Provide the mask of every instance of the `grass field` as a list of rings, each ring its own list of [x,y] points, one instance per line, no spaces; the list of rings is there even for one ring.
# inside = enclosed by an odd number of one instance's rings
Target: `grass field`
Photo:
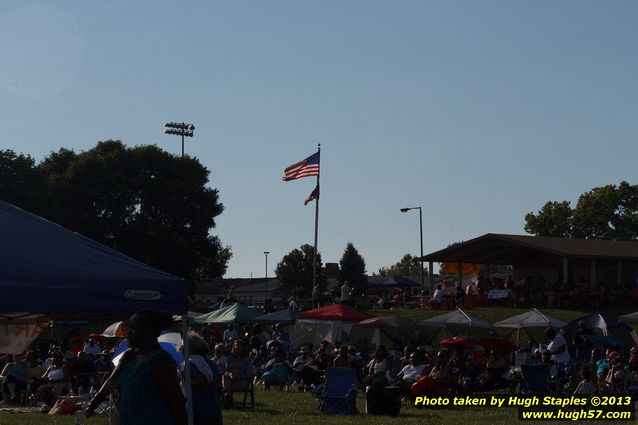
[[[304,393],[293,390],[289,392],[265,391],[260,385],[256,390],[256,408],[243,410],[237,409],[223,411],[224,425],[277,425],[281,424],[296,425],[335,425],[345,423],[356,425],[422,425],[426,423],[440,425],[475,424],[504,425],[518,422],[516,409],[512,408],[495,409],[491,408],[458,408],[426,409],[404,406],[398,417],[373,416],[365,414],[365,407],[363,397],[360,393],[357,398],[357,406],[360,413],[352,416],[337,416],[321,414],[317,411],[315,398],[309,393]],[[73,416],[50,416],[38,413],[26,414],[16,414],[0,412],[0,425],[70,425],[74,423]],[[108,418],[99,417],[85,420],[85,425],[108,425]],[[531,422],[545,425],[570,423],[571,421],[561,422]],[[611,422],[593,422],[579,421],[578,424],[591,423],[603,424]]]

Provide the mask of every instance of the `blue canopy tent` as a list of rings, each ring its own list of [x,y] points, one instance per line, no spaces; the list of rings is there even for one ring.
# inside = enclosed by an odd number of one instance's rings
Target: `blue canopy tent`
[[[122,315],[149,308],[180,314],[185,313],[187,309],[186,287],[183,280],[153,268],[92,240],[0,200],[0,292],[0,312],[25,312],[59,314]]]
[[[160,271],[92,240],[0,200],[0,290],[3,295],[0,299],[0,313],[24,312],[53,314],[114,315],[130,314],[143,309],[154,309],[182,315],[182,331],[185,336],[187,330],[186,315],[188,302],[185,284],[182,279]],[[188,404],[188,423],[193,424],[190,384],[186,388]],[[187,361],[185,367],[186,380],[190,383],[190,367]],[[184,356],[188,359],[188,344],[184,344]]]

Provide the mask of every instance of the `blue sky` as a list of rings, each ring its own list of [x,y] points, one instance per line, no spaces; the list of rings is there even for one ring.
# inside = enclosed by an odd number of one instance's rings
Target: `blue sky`
[[[100,140],[119,139],[128,145],[155,144],[178,155],[179,138],[162,135],[165,121],[188,121],[196,124],[195,137],[187,141],[186,152],[197,157],[211,172],[211,186],[218,188],[225,209],[214,232],[234,250],[227,277],[263,277],[265,270],[263,251],[270,251],[268,273],[272,277],[276,263],[290,250],[313,241],[314,204],[302,205],[314,187],[313,178],[282,183],[283,168],[313,153],[319,141],[322,145],[319,249],[325,262],[338,262],[347,243],[351,241],[364,257],[370,273],[419,251],[418,212],[400,214],[400,207],[423,206],[425,253],[489,232],[523,234],[524,215],[551,200],[576,201],[579,194],[596,186],[626,181],[635,184],[638,122],[638,1],[490,1],[486,0],[450,1],[161,1],[8,1],[0,2],[0,126],[3,148],[30,154],[38,160],[60,147],[87,150]]]

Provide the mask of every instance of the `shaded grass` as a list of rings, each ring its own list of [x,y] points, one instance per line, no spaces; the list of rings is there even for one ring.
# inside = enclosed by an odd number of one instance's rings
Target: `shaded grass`
[[[427,408],[418,408],[404,404],[398,417],[373,416],[365,414],[365,405],[361,392],[357,397],[357,406],[360,414],[348,416],[328,415],[318,413],[316,401],[311,394],[291,390],[290,392],[266,391],[260,385],[256,389],[256,408],[224,410],[223,417],[224,425],[277,425],[281,424],[296,425],[339,425],[345,423],[356,425],[422,425],[426,423],[441,425],[476,424],[503,425],[517,423],[517,410],[513,408],[498,409],[487,407]],[[74,416],[49,416],[41,413],[15,414],[0,412],[0,425],[69,425],[74,423]],[[108,420],[104,416],[85,420],[85,425],[108,425]],[[526,422],[546,425],[557,424],[566,424],[573,421],[551,422]],[[578,424],[601,424],[610,422],[593,422],[579,421]],[[236,397],[235,402],[239,401]]]

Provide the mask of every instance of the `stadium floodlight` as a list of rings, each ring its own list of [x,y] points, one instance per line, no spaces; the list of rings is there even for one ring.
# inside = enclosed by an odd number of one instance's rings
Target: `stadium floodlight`
[[[164,124],[166,129],[164,134],[181,136],[182,146],[182,158],[184,155],[184,137],[193,137],[194,133],[195,126],[193,124],[171,122]]]

